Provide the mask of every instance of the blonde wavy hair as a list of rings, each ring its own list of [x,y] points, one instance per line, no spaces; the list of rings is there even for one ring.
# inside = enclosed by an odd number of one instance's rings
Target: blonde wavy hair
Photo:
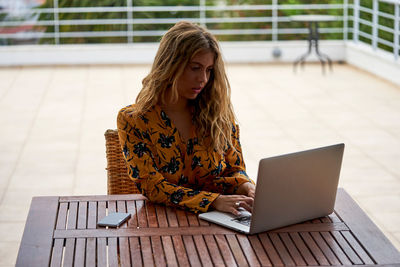
[[[210,146],[218,152],[222,153],[227,147],[232,145],[231,137],[232,129],[232,125],[235,121],[235,117],[230,99],[231,89],[226,74],[222,57],[218,43],[215,37],[205,29],[195,24],[185,21],[181,21],[174,25],[162,38],[150,72],[142,81],[143,87],[136,99],[135,114],[142,115],[158,103],[164,105],[168,90],[172,89],[172,100],[178,100],[177,83],[185,68],[196,54],[206,51],[210,51],[215,54],[213,70],[205,87],[195,100],[190,101],[194,108],[193,120],[199,137],[206,137],[199,140]]]

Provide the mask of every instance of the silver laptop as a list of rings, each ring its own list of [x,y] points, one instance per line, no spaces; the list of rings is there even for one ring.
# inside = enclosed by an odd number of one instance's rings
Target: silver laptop
[[[329,215],[333,212],[341,166],[344,148],[344,144],[339,144],[263,159],[259,163],[258,175],[255,196],[252,213],[243,210],[239,216],[217,211],[212,211],[200,214],[199,218],[248,234],[253,234]]]

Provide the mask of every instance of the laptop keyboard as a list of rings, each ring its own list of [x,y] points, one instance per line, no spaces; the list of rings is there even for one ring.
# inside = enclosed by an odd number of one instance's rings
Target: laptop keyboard
[[[251,219],[251,215],[243,215],[245,216],[240,216],[232,219],[232,221],[233,221],[237,222],[246,226],[250,226]]]

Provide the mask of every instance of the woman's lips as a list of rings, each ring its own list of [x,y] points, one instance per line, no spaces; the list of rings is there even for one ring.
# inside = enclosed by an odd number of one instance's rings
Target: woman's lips
[[[198,94],[199,93],[201,92],[202,88],[203,87],[198,87],[196,88],[192,88],[192,90],[193,92]]]

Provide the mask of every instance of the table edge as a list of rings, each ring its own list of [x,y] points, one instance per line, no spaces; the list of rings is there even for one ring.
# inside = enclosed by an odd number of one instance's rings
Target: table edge
[[[53,234],[55,227],[59,202],[59,197],[33,197],[31,203],[19,249],[15,267],[16,266],[46,266],[49,264],[52,250]]]
[[[340,218],[344,221],[351,231],[366,250],[378,264],[400,264],[400,253],[391,242],[378,227],[368,216],[348,193],[343,188],[339,188],[336,199],[335,210]]]

